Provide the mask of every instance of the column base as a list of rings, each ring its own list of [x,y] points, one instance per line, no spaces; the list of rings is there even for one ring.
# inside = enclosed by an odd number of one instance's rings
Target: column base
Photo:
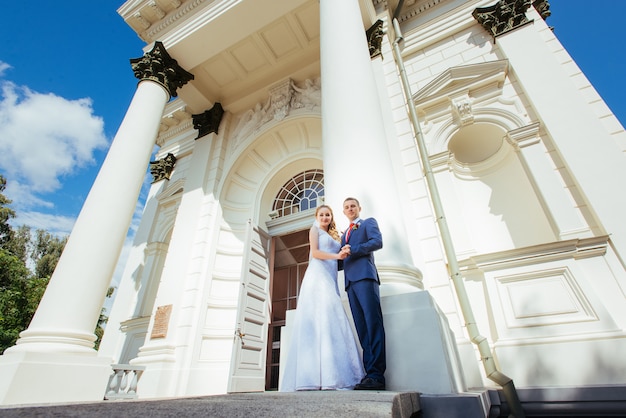
[[[380,291],[381,297],[413,292],[424,289],[423,284],[423,279],[421,271],[416,267],[412,265],[402,264],[387,264],[383,262],[377,262],[377,268],[381,282]]]
[[[77,355],[56,353],[22,352],[11,352],[0,356],[0,405],[38,404],[51,403],[84,402],[91,402],[103,400],[107,386],[108,380],[112,373],[111,359],[94,356]]]
[[[419,291],[410,293],[381,297],[381,301],[386,337],[386,347],[387,369],[385,374],[387,390],[400,391],[417,391],[428,394],[451,394],[465,391],[465,383],[454,336],[448,325],[447,319],[435,303],[427,291]]]

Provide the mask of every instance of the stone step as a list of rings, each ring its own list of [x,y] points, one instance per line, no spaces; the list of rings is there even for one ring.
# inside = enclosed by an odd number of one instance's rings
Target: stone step
[[[320,417],[324,418],[341,417],[383,417],[404,418],[419,417],[420,409],[419,394],[415,392],[365,391],[308,391],[291,393],[274,392],[234,394],[188,398],[179,398],[152,400],[110,400],[93,403],[78,403],[59,405],[49,405],[0,407],[0,416],[4,418],[24,417],[88,417],[92,418],[129,417],[175,417],[179,418],[198,417],[226,417],[230,418],[243,417]]]

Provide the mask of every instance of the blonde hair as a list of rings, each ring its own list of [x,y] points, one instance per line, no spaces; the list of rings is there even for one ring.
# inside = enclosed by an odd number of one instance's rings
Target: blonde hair
[[[341,238],[336,226],[334,219],[334,215],[331,207],[327,205],[321,205],[316,208],[315,215],[316,219],[319,212],[322,208],[326,208],[330,211],[331,217],[331,221],[329,224],[328,231],[327,231],[330,236],[335,240],[339,242]]]

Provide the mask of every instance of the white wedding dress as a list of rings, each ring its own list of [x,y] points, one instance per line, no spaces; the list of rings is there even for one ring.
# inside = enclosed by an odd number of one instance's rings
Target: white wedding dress
[[[337,282],[337,260],[322,260],[310,257],[309,264],[304,276],[298,300],[297,308],[294,318],[292,335],[286,362],[282,367],[280,391],[352,389],[363,377],[364,373],[356,340],[342,304]],[[337,253],[340,248],[340,243],[336,241],[325,231],[317,227],[317,221],[314,225],[319,232],[319,250]]]

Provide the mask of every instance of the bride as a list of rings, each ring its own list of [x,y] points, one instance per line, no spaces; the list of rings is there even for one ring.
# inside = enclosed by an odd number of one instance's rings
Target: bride
[[[317,208],[315,214],[316,220],[309,233],[310,252],[309,263],[302,283],[293,325],[292,337],[282,375],[280,391],[351,389],[362,380],[364,373],[355,338],[341,301],[337,282],[338,260],[342,260],[347,256],[346,252],[340,250],[340,237],[335,225],[332,211],[329,206],[323,205]]]

